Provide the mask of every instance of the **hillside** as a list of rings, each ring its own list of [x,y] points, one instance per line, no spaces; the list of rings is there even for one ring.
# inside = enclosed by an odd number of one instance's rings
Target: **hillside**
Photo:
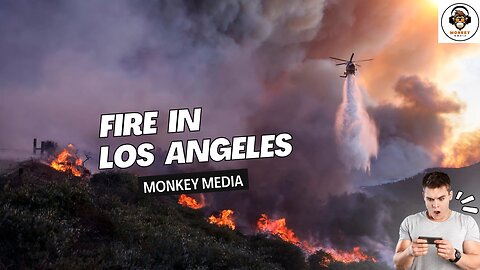
[[[88,180],[57,171],[43,164],[32,161],[26,161],[0,175],[0,268],[18,269],[29,268],[62,268],[75,269],[98,268],[177,269],[388,269],[384,264],[368,262],[345,264],[333,261],[329,254],[320,251],[308,257],[296,246],[272,236],[260,235],[244,235],[240,232],[210,224],[206,220],[207,213],[180,206],[177,202],[177,196],[170,196],[143,198],[137,194],[137,178],[129,173],[111,172],[95,174]]]

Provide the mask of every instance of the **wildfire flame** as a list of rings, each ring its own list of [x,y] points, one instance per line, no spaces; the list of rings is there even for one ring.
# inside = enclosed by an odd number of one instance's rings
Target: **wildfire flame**
[[[478,148],[480,141],[480,130],[475,130],[477,131],[462,133],[457,140],[446,146],[442,148],[445,157],[441,165],[445,167],[450,167],[457,168],[467,166],[476,163],[480,161],[480,148]]]
[[[287,219],[283,218],[276,220],[269,219],[266,214],[261,214],[261,216],[257,222],[257,227],[259,231],[265,233],[269,233],[273,235],[277,235],[283,240],[297,245],[302,242],[298,239],[295,235],[293,231],[286,226],[286,220]]]
[[[199,203],[196,199],[195,199],[184,194],[181,194],[178,201],[178,204],[194,209],[199,209],[204,207],[205,205],[204,200],[205,200],[203,195],[201,193],[201,199]]]
[[[371,257],[362,252],[359,246],[355,247],[350,251],[347,251],[337,250],[330,248],[323,248],[323,250],[331,255],[335,261],[337,261],[342,262],[346,264],[355,262],[368,261],[377,262],[377,260],[373,257]]]
[[[286,226],[286,218],[281,218],[276,220],[267,218],[269,217],[265,214],[261,214],[261,216],[257,222],[257,230],[263,233],[268,233],[279,236],[283,240],[291,243],[298,246],[311,255],[316,249],[306,241],[301,241],[296,237],[294,232]]]
[[[267,218],[269,217],[265,214],[261,214],[261,216],[257,222],[257,227],[259,231],[264,233],[268,233],[279,236],[283,241],[289,242],[298,246],[303,249],[306,253],[313,254],[317,250],[321,249],[330,254],[335,261],[345,263],[349,263],[365,261],[369,261],[376,262],[377,260],[373,257],[367,255],[361,251],[360,247],[355,247],[350,251],[346,251],[336,250],[332,248],[327,248],[315,247],[306,241],[301,241],[296,237],[294,232],[286,226],[286,218],[281,218],[276,220]],[[331,261],[325,261],[326,265],[332,263]]]
[[[62,150],[62,151],[50,164],[51,167],[59,171],[70,172],[74,175],[79,177],[83,173],[78,169],[83,167],[83,161],[77,157],[76,153],[77,151],[73,144],[68,144],[68,146]]]
[[[219,216],[217,217],[216,217],[213,215],[211,215],[208,219],[208,220],[211,224],[215,224],[218,226],[225,226],[231,229],[232,230],[234,230],[236,227],[235,223],[233,219],[233,215],[234,211],[232,210],[226,209],[228,210],[222,210]]]

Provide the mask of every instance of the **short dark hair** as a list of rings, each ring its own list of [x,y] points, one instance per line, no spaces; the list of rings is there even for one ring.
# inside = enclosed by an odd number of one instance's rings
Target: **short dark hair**
[[[439,188],[443,186],[445,186],[449,192],[451,189],[451,184],[449,176],[445,173],[436,171],[435,172],[431,172],[426,174],[423,178],[422,185],[423,189],[427,188],[426,187],[434,189],[435,188]]]

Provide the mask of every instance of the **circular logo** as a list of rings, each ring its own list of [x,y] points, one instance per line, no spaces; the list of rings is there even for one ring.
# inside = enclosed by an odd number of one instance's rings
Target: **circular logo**
[[[460,42],[465,41],[473,37],[477,33],[479,26],[479,17],[476,11],[470,5],[463,3],[457,3],[449,6],[443,13],[441,19],[441,27],[446,36],[452,40]]]

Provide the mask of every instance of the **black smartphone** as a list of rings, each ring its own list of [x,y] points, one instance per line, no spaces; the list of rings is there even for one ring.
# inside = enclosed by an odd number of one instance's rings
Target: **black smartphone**
[[[435,244],[434,241],[437,240],[442,240],[442,238],[440,237],[433,237],[419,236],[418,239],[422,239],[427,240],[427,243],[430,244]]]

